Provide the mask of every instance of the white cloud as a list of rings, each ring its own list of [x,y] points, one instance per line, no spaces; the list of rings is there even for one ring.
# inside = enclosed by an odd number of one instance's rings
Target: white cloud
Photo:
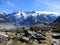
[[[13,3],[9,0],[0,0],[0,4],[5,5],[7,5],[13,7],[15,6],[14,3]]]
[[[42,9],[45,9],[44,11],[47,10],[48,11],[60,12],[60,1],[59,0],[35,0],[35,3],[32,6],[36,7],[36,8],[42,8]],[[45,9],[46,8],[46,9]]]
[[[54,12],[42,11],[35,11],[36,13],[45,14],[60,14],[58,12]]]
[[[52,11],[56,11],[60,12],[60,3],[56,2],[51,2],[53,3],[48,3],[47,5]]]
[[[13,7],[15,6],[12,2],[8,1],[6,1],[6,4]]]

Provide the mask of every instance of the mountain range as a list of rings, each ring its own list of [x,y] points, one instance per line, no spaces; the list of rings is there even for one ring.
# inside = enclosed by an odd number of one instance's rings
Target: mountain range
[[[30,26],[36,24],[37,22],[42,23],[47,23],[48,24],[59,20],[60,22],[60,14],[55,12],[44,12],[38,11],[26,12],[19,11],[15,11],[15,12],[9,14],[3,13],[1,14],[10,21],[12,21],[10,22],[16,26]]]

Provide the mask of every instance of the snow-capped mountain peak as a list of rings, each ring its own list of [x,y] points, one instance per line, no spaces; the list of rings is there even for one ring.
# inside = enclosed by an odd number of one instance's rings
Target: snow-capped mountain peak
[[[17,11],[18,12],[14,15],[16,18],[20,18],[23,14],[22,13],[22,11]]]
[[[25,20],[28,16],[25,12],[19,11],[17,11],[16,15],[15,13],[16,18],[21,18],[21,16],[23,16]]]

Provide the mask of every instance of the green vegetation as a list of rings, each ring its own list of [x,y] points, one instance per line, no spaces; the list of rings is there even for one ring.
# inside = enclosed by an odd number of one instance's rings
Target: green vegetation
[[[51,28],[53,29],[52,32],[55,32],[60,33],[60,23],[58,22],[50,24]]]

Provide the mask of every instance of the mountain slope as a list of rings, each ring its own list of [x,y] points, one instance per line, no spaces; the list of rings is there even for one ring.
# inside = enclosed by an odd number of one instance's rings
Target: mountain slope
[[[60,22],[60,16],[54,21],[55,22]]]
[[[0,15],[0,23],[10,23],[10,21],[5,17],[1,14]]]

